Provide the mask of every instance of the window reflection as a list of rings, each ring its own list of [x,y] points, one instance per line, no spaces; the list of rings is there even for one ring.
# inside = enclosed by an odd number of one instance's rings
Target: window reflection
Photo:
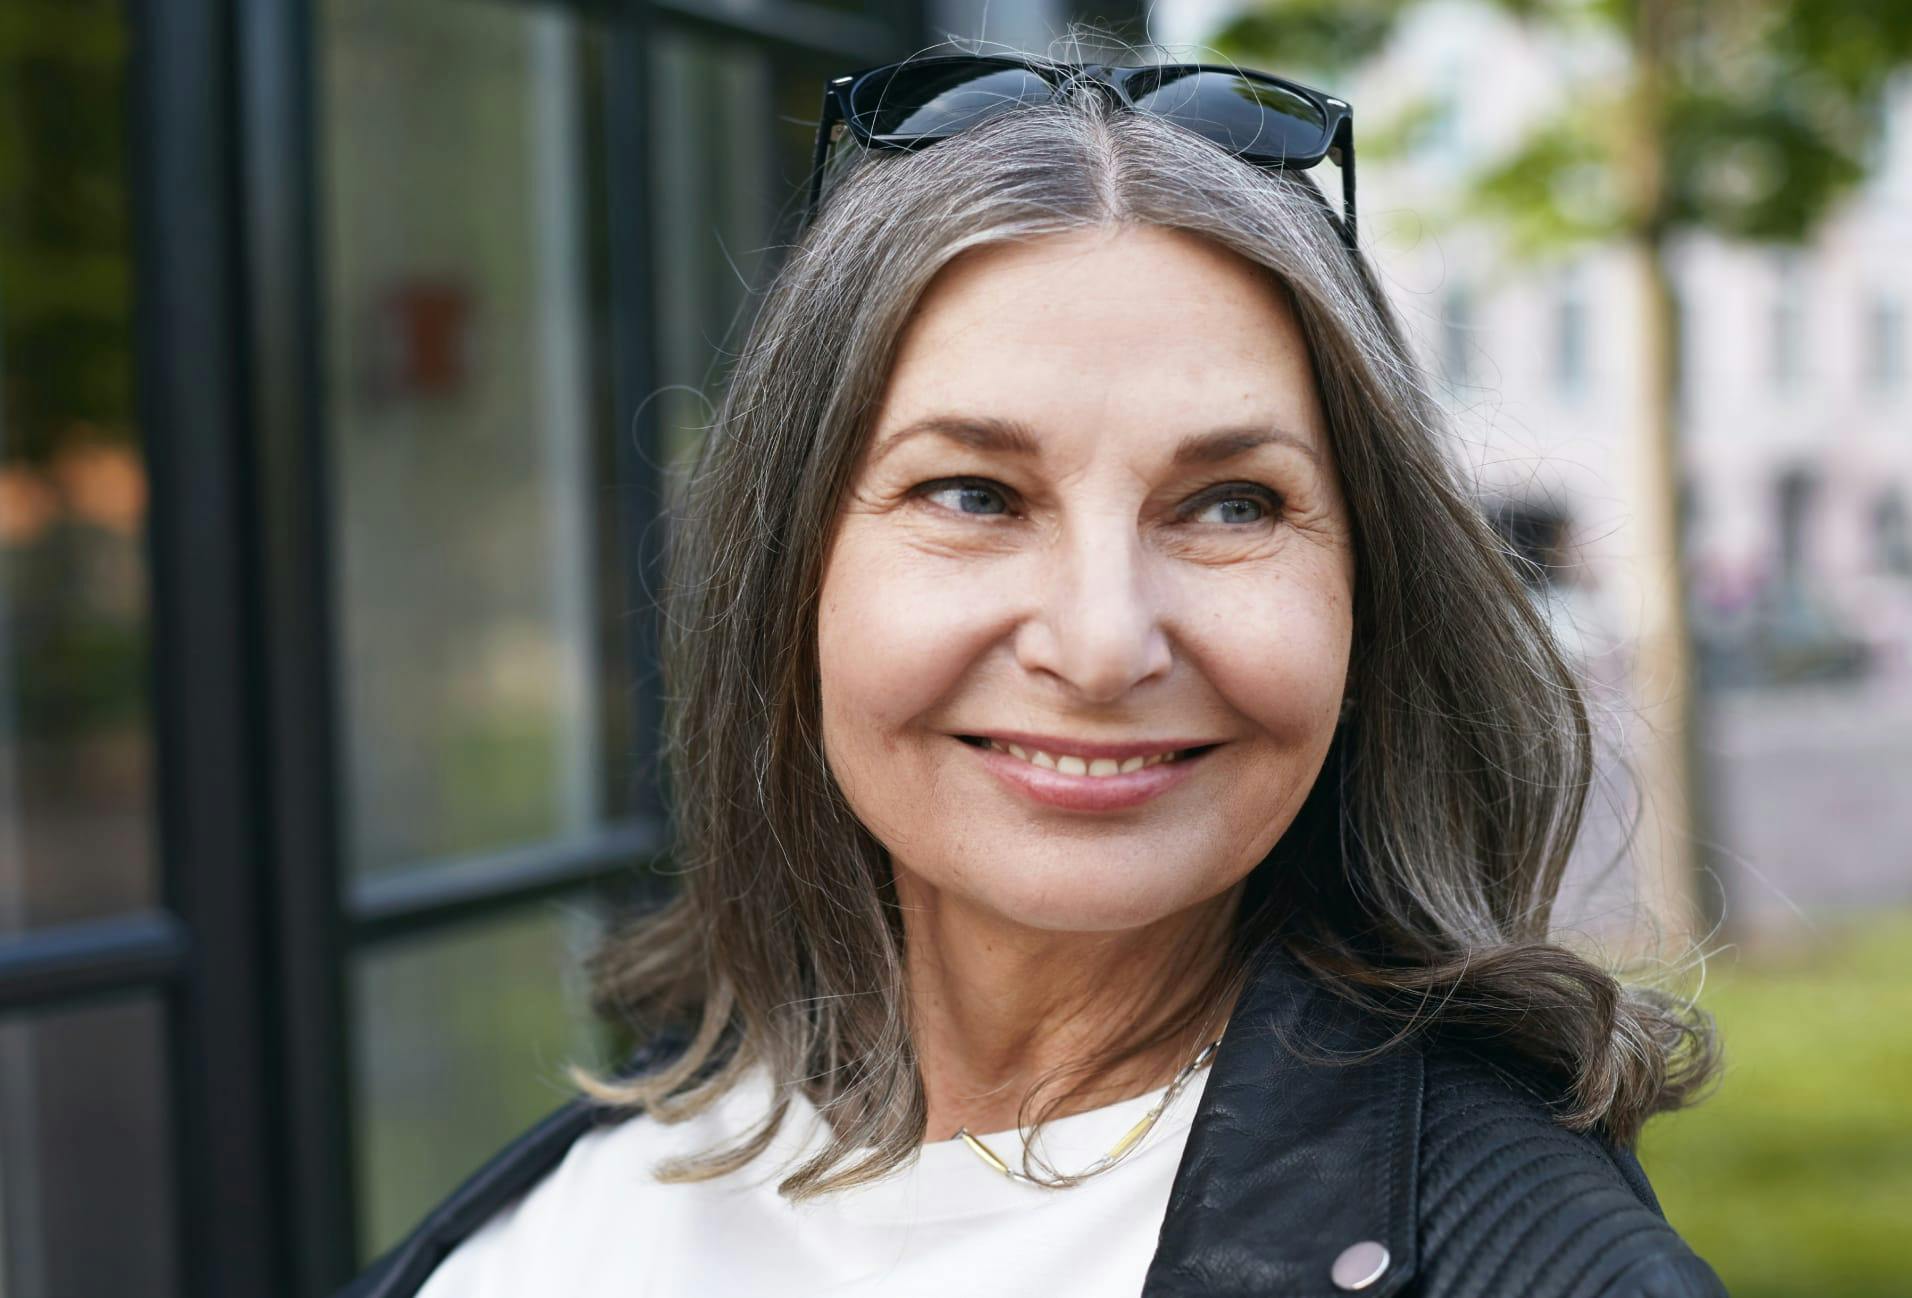
[[[145,535],[147,484],[144,451],[133,413],[130,246],[124,120],[128,50],[118,5],[76,2],[61,9],[67,40],[35,39],[31,24],[0,23],[0,934],[146,905],[154,893],[151,713],[147,689],[148,577]]]
[[[321,8],[330,435],[338,474],[335,573],[339,594],[349,862],[363,872],[585,834],[608,815],[607,771],[628,769],[605,745],[606,711],[629,703],[604,688],[621,655],[601,642],[625,622],[598,609],[604,513],[613,506],[606,364],[606,283],[594,212],[601,206],[600,41],[595,31],[558,9],[445,0],[392,5],[380,0],[330,0]]]
[[[773,59],[755,46],[666,30],[656,32],[649,54],[653,170],[663,181],[653,187],[658,317],[672,323],[657,334],[658,422],[665,458],[679,461],[697,445],[713,415],[724,359],[735,350],[747,309],[747,286],[766,283],[774,260],[797,235],[826,79],[850,68],[845,60]],[[684,114],[679,107],[687,102],[701,105],[698,113]]]
[[[652,170],[670,181],[653,186],[658,316],[673,323],[657,336],[658,390],[654,401],[666,459],[679,462],[696,446],[714,413],[720,348],[731,344],[746,298],[746,285],[759,282],[775,209],[768,187],[773,157],[762,125],[770,114],[768,60],[755,49],[664,30],[657,32],[649,54]],[[682,104],[700,104],[699,112],[684,113]]]
[[[365,1261],[394,1244],[418,1219],[506,1141],[575,1094],[562,1069],[567,1062],[603,1063],[598,1031],[590,1019],[580,960],[601,934],[597,912],[583,899],[512,918],[462,927],[449,937],[418,940],[363,955],[352,979],[361,1252]]]
[[[161,1013],[157,1002],[137,1000],[78,1010],[0,1020],[0,1293],[9,1298],[62,1298],[66,1295],[136,1294],[164,1298],[176,1292],[171,1196],[173,1155],[166,1138],[167,1101]]]

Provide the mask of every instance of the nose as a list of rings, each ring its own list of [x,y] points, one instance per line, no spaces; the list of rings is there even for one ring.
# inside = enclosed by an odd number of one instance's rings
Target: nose
[[[1074,520],[1041,555],[1030,613],[1018,629],[1014,649],[1023,668],[1057,678],[1083,703],[1116,702],[1141,683],[1167,674],[1172,656],[1162,617],[1164,591],[1131,522],[1106,517]]]

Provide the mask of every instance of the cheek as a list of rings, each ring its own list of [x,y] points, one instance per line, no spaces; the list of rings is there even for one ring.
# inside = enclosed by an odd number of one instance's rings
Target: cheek
[[[1286,747],[1323,747],[1338,717],[1352,641],[1352,605],[1345,581],[1334,569],[1316,573],[1303,570],[1241,585],[1223,595],[1211,592],[1187,648],[1209,685],[1236,711],[1253,722],[1265,740]]]
[[[831,554],[819,596],[818,651],[824,757],[830,771],[859,820],[892,852],[915,859],[938,859],[950,852],[949,827],[963,819],[964,794],[951,784],[950,740],[932,730],[940,707],[960,693],[992,636],[985,583],[953,581],[948,570],[926,571],[923,558],[866,536],[852,519]]]
[[[827,745],[845,752],[860,749],[894,753],[905,730],[955,691],[990,635],[989,620],[975,583],[952,584],[947,571],[926,571],[921,557],[873,543],[852,520],[835,546],[824,577],[819,604],[818,649]]]

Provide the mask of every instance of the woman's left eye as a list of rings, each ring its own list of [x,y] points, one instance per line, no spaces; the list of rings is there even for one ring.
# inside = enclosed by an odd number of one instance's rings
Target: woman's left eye
[[[1217,510],[1221,516],[1213,520],[1226,526],[1264,522],[1278,514],[1282,501],[1269,489],[1252,484],[1239,483],[1227,485],[1211,495],[1197,507],[1195,513],[1198,518]]]
[[[999,485],[982,479],[959,478],[937,480],[921,484],[911,492],[929,498],[953,494],[957,503],[943,505],[955,513],[976,516],[989,516],[1008,512],[1008,492]],[[959,502],[982,505],[982,508],[972,509]],[[992,502],[1001,508],[989,508]]]

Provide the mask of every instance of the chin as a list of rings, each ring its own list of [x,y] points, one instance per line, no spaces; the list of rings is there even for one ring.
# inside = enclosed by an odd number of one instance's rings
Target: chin
[[[1034,861],[1041,853],[994,859],[984,868],[953,867],[947,879],[920,878],[924,885],[1018,925],[1043,932],[1111,933],[1134,930],[1170,918],[1224,891],[1232,881],[1218,878],[1210,889],[1192,888],[1188,873],[1163,869],[1168,863],[1158,856],[1132,862],[1106,860],[1092,869],[1079,849],[1067,853],[1067,859],[1021,869],[1004,869],[1015,861]]]

